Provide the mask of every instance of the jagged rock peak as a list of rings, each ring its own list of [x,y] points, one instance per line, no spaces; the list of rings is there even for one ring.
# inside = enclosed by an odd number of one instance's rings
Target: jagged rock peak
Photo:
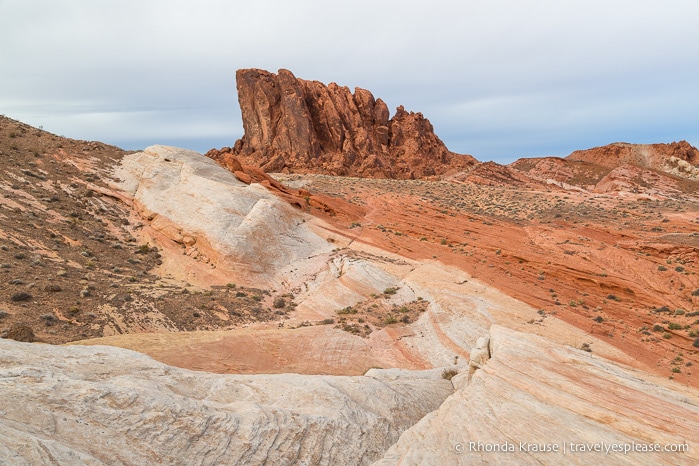
[[[244,127],[244,136],[236,142],[231,152],[245,164],[259,167],[268,172],[324,173],[333,175],[404,179],[429,177],[469,167],[477,163],[473,157],[451,153],[436,135],[430,122],[421,113],[407,112],[401,105],[391,119],[385,101],[375,99],[370,91],[356,87],[353,94],[348,87],[332,83],[327,86],[321,82],[298,79],[290,71],[282,69],[276,74],[257,69],[243,69],[236,72],[238,95]],[[207,154],[215,159],[218,152],[214,150]]]

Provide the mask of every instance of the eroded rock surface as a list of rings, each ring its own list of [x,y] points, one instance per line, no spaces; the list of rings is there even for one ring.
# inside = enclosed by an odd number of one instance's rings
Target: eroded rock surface
[[[233,147],[207,153],[211,158],[222,159],[222,153],[232,152],[245,164],[257,166],[268,172],[324,173],[333,175],[407,179],[428,177],[472,166],[477,162],[471,157],[450,152],[436,135],[430,122],[420,113],[408,112],[401,106],[391,119],[385,103],[364,89],[358,88],[352,93],[348,88],[332,83],[327,86],[321,82],[298,79],[288,70],[280,70],[278,74],[256,69],[244,69],[237,72],[237,87],[245,134]]]
[[[268,284],[276,270],[297,260],[332,249],[330,245],[307,228],[305,215],[270,192],[260,183],[247,184],[196,152],[164,146],[152,146],[141,152],[125,156],[114,175],[121,180],[119,188],[124,191],[141,218],[146,220],[151,232],[166,246],[170,244],[182,249],[184,254],[195,259],[199,264],[172,264],[168,271],[176,274],[180,271],[186,274],[183,278],[193,281],[207,279],[209,285],[217,281],[226,284],[224,274],[215,274],[215,268],[230,273],[239,280],[246,276],[250,284]]]
[[[0,391],[4,400],[0,411],[0,464],[127,464],[221,464],[366,464],[378,458],[395,441],[401,432],[438,407],[452,391],[452,385],[433,371],[382,375],[382,371],[373,371],[371,376],[350,377],[304,376],[291,374],[246,376],[213,374],[183,370],[160,364],[141,354],[112,347],[64,347],[32,344],[1,340],[0,345]]]
[[[430,414],[406,432],[376,465],[411,464],[552,464],[697,464],[699,452],[694,434],[699,428],[699,406],[695,391],[675,386],[670,388],[656,379],[578,350],[553,343],[545,338],[517,332],[493,325],[491,332],[492,357],[475,372],[469,384],[465,373],[452,378],[457,391],[435,412]],[[655,452],[616,452],[572,451],[571,442],[577,445],[624,446],[656,444],[673,448],[689,448],[686,452],[669,451]],[[530,451],[543,445],[556,445],[559,451]],[[492,451],[507,444],[513,451]]]
[[[691,165],[699,165],[699,150],[691,145],[686,141],[682,141],[665,144],[641,144],[615,143],[600,147],[584,150],[573,151],[566,159],[592,163],[612,169],[625,164],[664,170],[671,159],[681,160]]]

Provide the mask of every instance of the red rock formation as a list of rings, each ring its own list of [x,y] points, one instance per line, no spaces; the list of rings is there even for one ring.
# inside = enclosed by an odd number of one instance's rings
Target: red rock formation
[[[238,180],[247,184],[258,183],[296,207],[306,209],[316,209],[332,216],[339,215],[343,218],[348,218],[353,220],[362,214],[361,210],[350,208],[343,201],[339,210],[329,206],[332,202],[325,196],[321,194],[314,194],[304,189],[292,189],[279,182],[257,167],[242,164],[238,158],[233,154],[233,148],[225,147],[220,150],[212,149],[204,155],[214,160],[220,165],[231,171]]]
[[[266,172],[324,173],[332,175],[408,179],[440,175],[452,170],[462,170],[477,163],[474,157],[452,153],[434,133],[432,124],[419,113],[406,112],[401,105],[391,120],[386,104],[366,90],[357,87],[353,95],[348,88],[332,83],[327,86],[320,82],[298,79],[289,71],[281,69],[277,75],[256,68],[237,71],[237,87],[245,134],[235,145],[232,151],[244,164],[259,167]]]
[[[565,159],[593,163],[613,169],[626,164],[663,170],[670,158],[674,157],[694,165],[699,165],[699,150],[685,141],[666,144],[641,144],[615,143],[590,149],[574,151]]]

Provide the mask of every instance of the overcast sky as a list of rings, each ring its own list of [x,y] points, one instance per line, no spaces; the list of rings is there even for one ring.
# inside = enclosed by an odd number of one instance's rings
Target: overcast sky
[[[574,150],[620,141],[637,143],[670,142],[683,139],[699,146],[699,2],[692,0],[656,1],[595,0],[367,1],[255,1],[0,0],[0,113],[70,138],[102,141],[133,150],[153,144],[170,144],[202,151],[233,144],[243,133],[235,86],[236,68],[289,69],[298,77],[366,89],[386,101],[393,115],[398,104],[429,117],[438,136],[454,151],[505,163],[524,156],[566,155]]]

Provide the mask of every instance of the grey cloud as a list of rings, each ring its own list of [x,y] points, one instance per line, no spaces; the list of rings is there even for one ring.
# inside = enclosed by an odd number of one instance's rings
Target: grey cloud
[[[199,150],[231,143],[242,134],[233,78],[236,68],[291,69],[298,77],[369,89],[393,108],[401,104],[430,118],[438,134],[452,150],[473,154],[480,159],[510,160],[519,155],[567,154],[570,150],[625,139],[634,142],[663,142],[684,138],[698,145],[699,135],[690,122],[699,120],[699,98],[694,81],[699,69],[699,30],[695,26],[699,3],[612,0],[576,2],[494,0],[487,2],[463,1],[422,2],[410,1],[360,2],[280,1],[235,2],[225,1],[28,1],[20,2],[0,1],[0,63],[0,112],[73,138],[98,139],[113,142],[159,143],[176,140]]]

